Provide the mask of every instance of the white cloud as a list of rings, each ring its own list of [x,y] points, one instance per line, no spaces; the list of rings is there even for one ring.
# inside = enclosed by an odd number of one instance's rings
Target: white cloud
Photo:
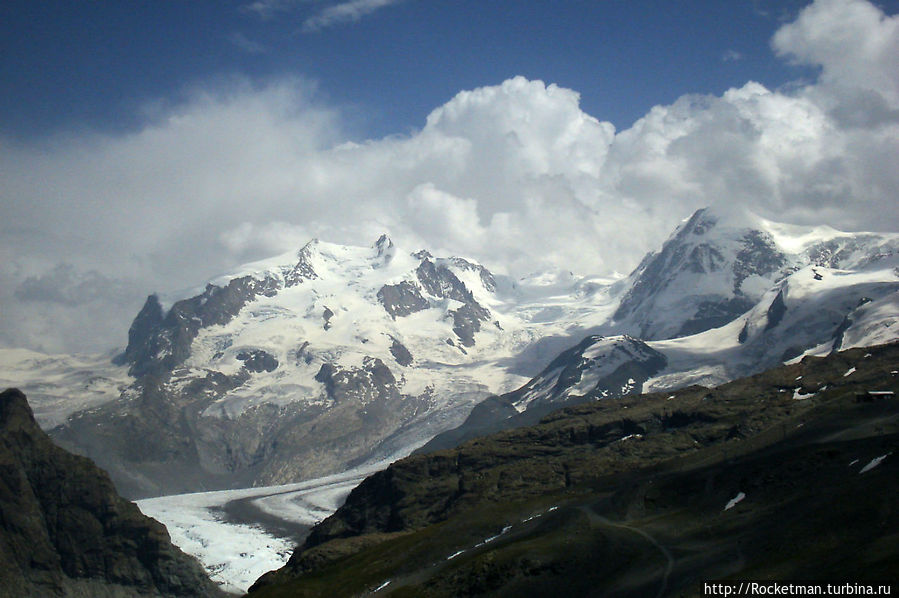
[[[256,0],[242,6],[240,10],[253,13],[263,19],[267,19],[271,18],[276,14],[294,9],[296,5],[310,0]]]
[[[395,4],[403,0],[351,0],[326,7],[311,17],[305,20],[303,24],[303,30],[308,32],[320,30],[334,25],[358,21],[363,17],[385,7]]]
[[[893,109],[899,107],[899,78],[897,64],[899,53],[899,16],[887,16],[878,8],[866,0],[817,0],[802,11],[794,22],[781,27],[772,39],[772,45],[777,53],[797,63],[822,67],[819,84],[845,91],[872,92],[882,96]]]
[[[431,113],[419,132],[360,143],[344,143],[340,115],[317,102],[314,88],[300,80],[273,82],[260,88],[238,79],[196,89],[180,104],[165,108],[139,132],[121,136],[71,136],[29,146],[0,139],[0,304],[5,308],[0,343],[78,349],[78,327],[90,326],[92,345],[124,344],[130,317],[140,308],[139,294],[196,286],[240,263],[295,249],[313,236],[337,242],[367,244],[388,231],[402,248],[468,256],[518,276],[553,266],[581,272],[627,271],[694,209],[706,205],[749,207],[767,217],[853,229],[894,229],[899,221],[898,127],[893,92],[898,74],[889,72],[882,52],[896,44],[895,20],[856,0],[819,0],[781,30],[773,43],[780,53],[823,66],[820,79],[785,93],[751,82],[718,96],[692,95],[653,109],[629,129],[621,132],[581,111],[577,92],[518,77],[493,86],[461,92]],[[113,289],[135,289],[91,301],[87,310],[66,290],[68,302],[36,301],[35,289],[52,297],[53,271],[63,261],[82,274],[94,271]],[[870,33],[875,42],[837,54],[824,34],[838,18],[846,19],[850,46]]]

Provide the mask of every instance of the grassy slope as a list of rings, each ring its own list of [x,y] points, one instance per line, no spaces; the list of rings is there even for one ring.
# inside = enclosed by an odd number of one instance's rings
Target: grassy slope
[[[410,596],[521,595],[674,596],[699,594],[701,580],[729,578],[886,580],[899,572],[899,474],[899,399],[857,403],[856,395],[867,390],[899,390],[899,344],[851,351],[780,368],[711,390],[699,388],[579,406],[550,415],[538,426],[501,433],[452,450],[407,458],[365,481],[336,514],[320,526],[284,569],[265,577],[252,596],[353,596],[390,582],[378,595]],[[872,458],[891,454],[867,473],[859,472]],[[727,511],[723,507],[741,491],[747,497]],[[508,525],[510,530],[491,542],[476,546]],[[818,391],[812,398],[794,400],[794,388],[805,394]]]

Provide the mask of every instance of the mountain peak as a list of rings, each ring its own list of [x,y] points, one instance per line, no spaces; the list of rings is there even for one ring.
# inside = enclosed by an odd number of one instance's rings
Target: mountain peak
[[[383,233],[378,239],[373,246],[377,251],[377,258],[383,258],[386,262],[393,258],[394,251],[394,243],[386,233]]]
[[[718,218],[711,208],[706,207],[697,210],[692,215],[684,224],[680,230],[675,236],[679,237],[691,234],[697,236],[702,236],[717,224]]]

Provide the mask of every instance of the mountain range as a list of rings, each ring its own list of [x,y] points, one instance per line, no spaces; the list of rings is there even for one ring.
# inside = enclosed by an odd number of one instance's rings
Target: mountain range
[[[472,260],[398,248],[385,234],[369,247],[349,247],[313,240],[299,251],[251,264],[178,297],[149,296],[130,328],[127,348],[110,363],[108,357],[43,356],[18,350],[4,350],[0,380],[23,387],[32,398],[37,416],[59,444],[92,458],[109,471],[119,489],[129,497],[289,482],[338,472],[362,463],[405,454],[417,447],[446,448],[485,433],[536,422],[556,408],[635,393],[665,391],[696,384],[712,386],[806,356],[899,339],[899,234],[845,233],[825,227],[799,227],[705,209],[688,218],[656,252],[649,253],[627,278],[611,279],[548,271],[517,279],[495,273]]]

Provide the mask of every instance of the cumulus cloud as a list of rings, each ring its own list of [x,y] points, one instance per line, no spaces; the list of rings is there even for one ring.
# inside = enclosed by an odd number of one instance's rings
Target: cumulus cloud
[[[893,109],[899,106],[899,77],[897,73],[896,58],[899,54],[899,16],[887,16],[878,8],[866,0],[818,0],[802,10],[795,21],[780,28],[772,39],[772,46],[778,54],[800,64],[818,66],[822,69],[818,84],[837,90],[879,94]]]
[[[0,141],[0,302],[5,308],[0,343],[64,348],[79,344],[76,326],[90,323],[93,344],[123,345],[130,319],[140,306],[139,293],[112,292],[77,307],[65,298],[84,296],[51,288],[61,262],[80,272],[65,289],[75,288],[87,277],[99,275],[107,288],[170,292],[195,287],[241,263],[298,248],[311,237],[350,244],[368,244],[387,231],[401,248],[467,256],[515,277],[555,266],[587,274],[629,270],[693,210],[706,205],[751,209],[769,218],[855,230],[894,228],[899,219],[899,177],[894,161],[899,152],[896,96],[897,74],[889,70],[889,52],[896,44],[896,19],[859,0],[818,0],[778,32],[772,43],[781,56],[822,68],[818,80],[781,92],[752,81],[719,95],[689,95],[665,106],[656,106],[624,132],[582,111],[576,91],[516,77],[497,85],[461,92],[433,111],[418,132],[358,143],[346,142],[339,114],[317,100],[315,88],[302,80],[274,81],[258,87],[237,79],[199,87],[160,111],[138,132],[120,136],[80,135],[29,144]],[[851,45],[842,54],[833,48],[840,43]]]

